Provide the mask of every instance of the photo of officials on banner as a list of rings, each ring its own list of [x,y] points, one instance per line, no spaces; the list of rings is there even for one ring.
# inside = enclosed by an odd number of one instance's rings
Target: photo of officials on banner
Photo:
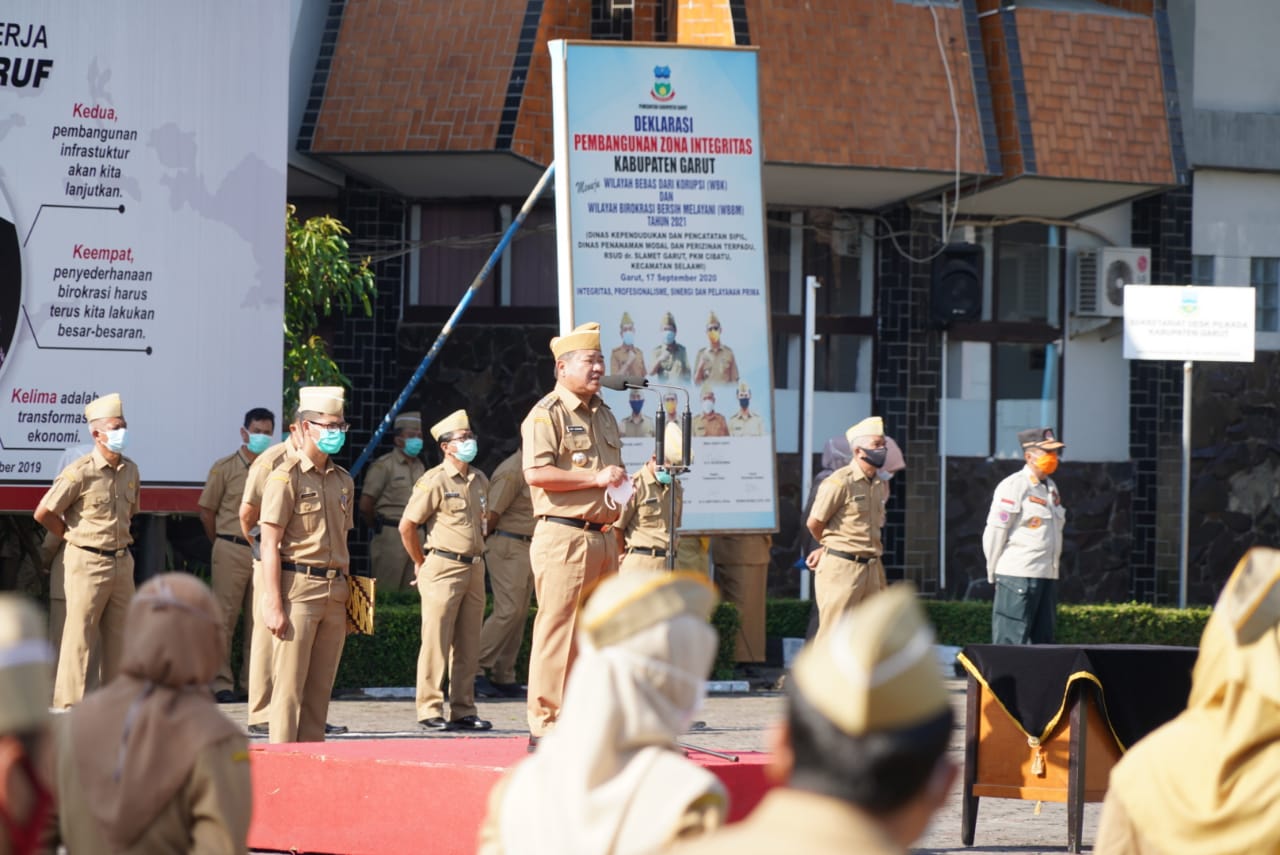
[[[686,406],[691,413],[692,469],[687,476],[682,531],[774,531],[776,524],[770,348],[756,58],[754,50],[552,42],[561,328],[598,321],[608,372],[645,387],[601,391],[618,420],[626,468],[633,472],[653,455],[656,418],[679,425]]]

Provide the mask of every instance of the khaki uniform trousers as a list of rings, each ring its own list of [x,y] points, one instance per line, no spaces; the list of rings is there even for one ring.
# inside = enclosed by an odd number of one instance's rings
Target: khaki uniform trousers
[[[56,708],[68,707],[82,699],[86,690],[94,648],[101,649],[101,683],[106,684],[118,674],[123,648],[124,627],[129,603],[135,591],[133,556],[128,550],[118,557],[110,557],[87,551],[68,543],[64,549],[66,608],[66,616],[61,641],[53,703]]]
[[[350,586],[344,575],[328,580],[290,571],[282,571],[283,605],[291,625],[285,639],[273,638],[273,684],[269,718],[270,742],[323,742],[328,706],[346,636],[346,605]]]
[[[542,737],[553,725],[558,717],[569,672],[576,654],[575,639],[578,611],[583,591],[591,588],[603,577],[617,571],[617,541],[614,532],[594,532],[540,519],[536,526],[530,552],[538,607],[533,630],[529,673],[527,715],[531,735]]]
[[[65,542],[60,542],[50,566],[50,623],[49,640],[53,650],[60,651],[67,612],[65,585]],[[96,629],[90,643],[90,656],[85,691],[89,693],[100,686],[101,647]]]
[[[619,573],[666,571],[666,556],[661,557],[632,552],[627,552],[620,558],[619,567]]]
[[[493,610],[484,622],[479,639],[479,674],[487,670],[495,683],[510,684],[515,682],[515,664],[523,640],[533,588],[533,578],[530,557],[530,542],[496,534],[488,538],[486,553],[487,570],[493,594]]]
[[[881,559],[875,558],[864,563],[852,561],[824,552],[815,571],[815,598],[818,606],[819,624],[814,640],[815,644],[836,625],[844,612],[885,587],[885,576]]]
[[[715,564],[715,581],[725,601],[733,603],[738,609],[740,616],[740,627],[735,646],[735,661],[742,663],[758,663],[766,661],[766,610],[768,563],[754,564]]]
[[[370,559],[376,582],[376,591],[391,591],[408,590],[414,577],[414,564],[405,549],[396,525],[384,523],[370,544]]]
[[[250,547],[218,538],[213,542],[212,557],[212,591],[222,611],[227,646],[221,666],[213,682],[213,691],[234,690],[235,684],[230,665],[231,642],[237,621],[243,609],[244,618],[242,634],[243,652],[240,679],[242,685],[247,686],[253,626],[253,559]]]
[[[273,681],[273,667],[272,658],[274,638],[263,620],[261,608],[261,593],[263,589],[261,582],[262,565],[260,560],[253,559],[253,603],[254,617],[249,646],[249,669],[247,683],[248,700],[247,709],[247,723],[251,725],[258,724],[268,724]]]
[[[447,672],[449,679],[450,720],[456,720],[476,713],[474,686],[485,598],[483,562],[472,564],[455,561],[430,553],[426,558],[418,582],[421,604],[421,642],[417,665],[416,688],[416,710],[419,721],[434,717],[443,717],[444,696],[441,688]]]

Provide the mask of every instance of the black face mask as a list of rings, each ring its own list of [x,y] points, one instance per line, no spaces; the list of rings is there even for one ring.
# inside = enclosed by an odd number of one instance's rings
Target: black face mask
[[[887,448],[870,449],[859,447],[865,461],[877,469],[883,468],[887,458]]]

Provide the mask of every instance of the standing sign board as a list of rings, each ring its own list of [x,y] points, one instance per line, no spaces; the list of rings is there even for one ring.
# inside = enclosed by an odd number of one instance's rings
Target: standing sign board
[[[1126,285],[1124,289],[1124,357],[1128,359],[1254,362],[1255,289],[1250,287]]]
[[[600,323],[608,370],[680,388],[679,410],[688,396],[695,416],[691,474],[686,476],[682,531],[774,531],[777,524],[766,254],[756,51],[747,49],[553,41],[552,54],[558,255],[562,331],[589,320]],[[633,416],[632,395],[626,392],[603,392],[620,424],[627,469],[634,472],[653,452],[653,424],[664,388],[635,395],[640,418]]]

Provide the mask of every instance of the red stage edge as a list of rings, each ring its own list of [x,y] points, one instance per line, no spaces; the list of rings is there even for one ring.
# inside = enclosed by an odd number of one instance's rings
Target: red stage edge
[[[251,751],[254,814],[248,841],[252,849],[340,855],[386,855],[390,853],[429,852],[435,855],[474,853],[490,790],[506,770],[526,757],[527,738],[474,738],[438,737],[417,739],[352,740],[323,743],[255,746]],[[748,751],[735,763],[692,752],[690,759],[717,774],[730,793],[730,822],[749,814],[769,787],[763,770],[769,755]]]
[[[202,485],[188,486],[149,486],[143,483],[139,499],[141,513],[154,513],[198,514],[198,498],[203,490]],[[47,482],[35,486],[25,485],[0,485],[0,513],[32,513],[54,479],[52,475]]]

